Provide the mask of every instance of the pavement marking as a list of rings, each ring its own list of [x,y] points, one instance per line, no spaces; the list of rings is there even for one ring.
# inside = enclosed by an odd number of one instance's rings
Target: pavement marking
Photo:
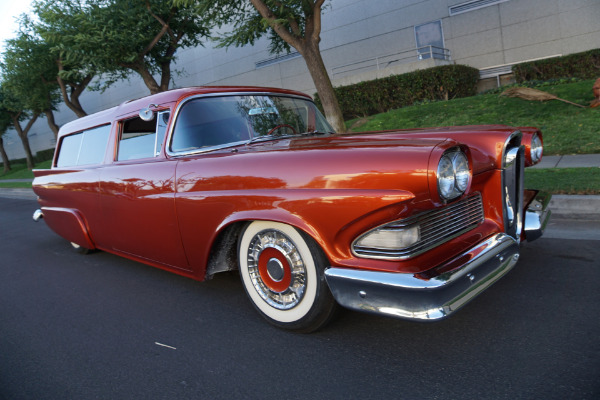
[[[168,345],[157,342],[154,343],[159,346],[164,347],[171,349],[176,350],[176,348]]]

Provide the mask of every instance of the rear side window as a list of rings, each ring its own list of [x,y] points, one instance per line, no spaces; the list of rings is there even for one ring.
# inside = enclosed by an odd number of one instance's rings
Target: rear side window
[[[169,116],[169,110],[156,113],[153,119],[149,121],[145,121],[138,117],[127,120],[121,124],[122,128],[119,143],[117,158],[118,161],[139,159],[155,157],[160,154],[163,139],[165,134]]]
[[[110,132],[110,124],[92,129],[75,134],[63,137],[61,143],[60,150],[56,166],[61,167],[88,165],[99,164],[103,161]]]

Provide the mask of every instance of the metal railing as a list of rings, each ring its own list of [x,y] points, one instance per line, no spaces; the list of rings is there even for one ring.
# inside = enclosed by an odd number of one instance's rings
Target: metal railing
[[[451,60],[450,49],[442,48],[435,46],[425,46],[415,49],[407,50],[400,52],[362,60],[334,67],[331,70],[331,75],[333,79],[339,78],[345,76],[373,70],[379,70],[406,63],[428,59]]]

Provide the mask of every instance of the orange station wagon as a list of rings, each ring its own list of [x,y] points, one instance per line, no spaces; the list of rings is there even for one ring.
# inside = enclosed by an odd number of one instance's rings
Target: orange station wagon
[[[438,320],[450,315],[508,272],[519,259],[520,242],[540,237],[550,214],[546,207],[549,197],[524,188],[523,169],[540,161],[542,154],[542,133],[533,127],[476,126],[336,134],[307,95],[289,90],[253,87],[200,87],[174,90],[131,101],[62,126],[50,170],[36,170],[33,186],[41,208],[34,213],[34,220],[44,219],[48,226],[80,252],[99,249],[202,281],[222,271],[238,270],[247,295],[258,312],[275,326],[307,333],[326,325],[339,305],[347,308],[413,320]]]

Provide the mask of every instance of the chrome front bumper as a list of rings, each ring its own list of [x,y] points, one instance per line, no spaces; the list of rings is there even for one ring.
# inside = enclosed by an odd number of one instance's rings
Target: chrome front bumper
[[[519,258],[519,241],[506,233],[498,233],[435,269],[442,271],[449,271],[428,279],[415,274],[392,273],[331,267],[325,271],[327,282],[336,301],[344,307],[360,311],[383,314],[404,319],[427,321],[439,320],[449,316],[490,286],[513,268]],[[525,211],[525,222],[524,233],[528,241],[534,240],[542,235],[550,216],[550,212],[547,208],[551,196],[538,194]]]
[[[438,320],[449,316],[509,271],[516,263],[519,257],[519,246],[516,240],[502,232],[488,239],[442,266],[450,268],[455,265],[460,266],[431,279],[424,279],[412,274],[380,272],[337,268],[329,268],[325,273],[328,284],[337,302],[344,307],[361,311],[384,314],[395,317],[413,320]]]

